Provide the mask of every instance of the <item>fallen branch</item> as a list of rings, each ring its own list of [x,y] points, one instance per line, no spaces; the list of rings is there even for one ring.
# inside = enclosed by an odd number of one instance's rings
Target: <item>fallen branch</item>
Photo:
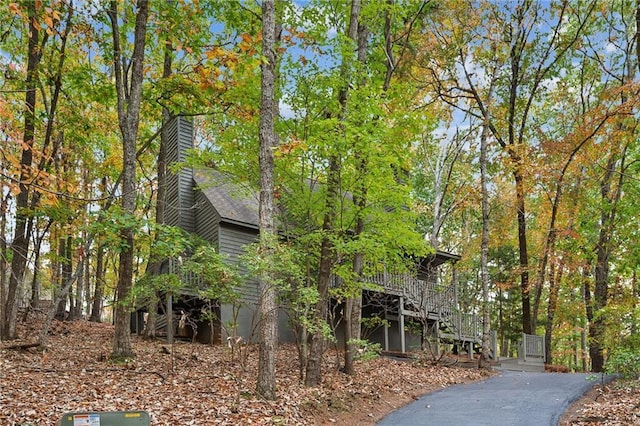
[[[2,346],[1,349],[4,350],[23,350],[35,347],[39,347],[41,346],[40,342],[34,342],[30,343],[25,343],[15,344],[7,346]]]
[[[28,366],[22,366],[23,370],[27,371],[49,373],[57,373],[55,374],[74,372],[88,373],[103,372],[126,372],[138,374],[150,374],[159,376],[164,382],[166,380],[166,376],[158,371],[138,370],[131,369],[125,368],[78,368],[74,369],[62,368],[49,368]]]

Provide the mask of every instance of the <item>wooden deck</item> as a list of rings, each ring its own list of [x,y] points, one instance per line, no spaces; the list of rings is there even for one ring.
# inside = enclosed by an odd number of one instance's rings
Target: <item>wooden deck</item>
[[[460,312],[457,302],[457,290],[455,285],[440,285],[436,283],[417,279],[409,274],[395,274],[383,272],[367,278],[367,284],[365,288],[374,291],[382,292],[399,297],[401,306],[398,315],[431,320],[439,322],[438,337],[467,345],[482,344],[482,328],[477,314]]]
[[[474,345],[482,345],[482,329],[478,314],[461,312],[458,307],[457,288],[455,284],[441,285],[434,281],[427,281],[416,278],[414,274],[404,273],[390,273],[385,271],[365,278],[364,289],[397,297],[397,319],[399,323],[399,333],[404,334],[404,317],[417,318],[431,322],[436,324],[440,341],[447,341],[462,344],[465,349],[472,353]],[[179,261],[172,259],[168,262],[167,272],[177,274],[185,285],[180,294],[198,296],[197,288],[202,286],[201,280],[197,275],[183,270]],[[332,285],[339,286],[339,281],[334,277]]]

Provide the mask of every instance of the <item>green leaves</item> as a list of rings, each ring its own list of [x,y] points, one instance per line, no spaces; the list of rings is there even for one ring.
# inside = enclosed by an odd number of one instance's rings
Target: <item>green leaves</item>
[[[228,262],[211,246],[205,244],[198,247],[193,254],[189,258],[185,260],[181,267],[183,273],[191,274],[196,277],[192,282],[197,283],[200,296],[207,300],[213,300],[220,303],[235,304],[240,300],[239,288],[244,281],[236,267]]]

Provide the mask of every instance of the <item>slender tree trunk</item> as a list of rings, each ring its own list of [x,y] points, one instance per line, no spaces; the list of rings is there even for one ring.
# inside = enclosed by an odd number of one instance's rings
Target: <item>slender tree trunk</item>
[[[621,195],[624,176],[624,168],[627,146],[624,145],[621,152],[611,151],[600,185],[600,190],[602,205],[601,210],[599,238],[596,247],[596,261],[594,275],[593,319],[590,329],[590,354],[593,372],[602,372],[604,368],[604,357],[606,325],[606,319],[604,315],[597,315],[598,311],[606,307],[608,300],[609,272],[609,258],[611,253],[613,232],[615,225],[617,205]],[[616,166],[620,163],[619,170]]]
[[[3,331],[5,328],[5,313],[6,293],[8,258],[8,248],[6,238],[6,233],[7,217],[9,193],[5,194],[3,193],[0,202],[0,340],[2,340],[4,334]]]
[[[522,316],[523,333],[532,334],[536,331],[532,329],[531,313],[529,275],[529,261],[527,243],[526,218],[525,207],[525,196],[524,181],[521,170],[517,170],[514,174],[516,185],[516,200],[517,212],[518,234],[519,257],[520,267],[520,281]]]
[[[79,257],[85,257],[84,268],[84,274],[85,292],[84,290],[85,297],[83,311],[83,318],[88,319],[90,315],[91,311],[92,298],[91,285],[92,270],[91,269],[91,257],[90,253],[84,253],[84,241],[87,241],[88,237],[88,233],[85,229],[82,233],[82,239],[83,243],[80,247]],[[86,190],[85,193],[89,193]]]
[[[354,364],[355,354],[358,348],[356,343],[361,337],[362,291],[362,285],[364,265],[364,253],[356,252],[353,259],[353,275],[357,282],[353,296],[346,299],[343,319],[345,339],[345,355],[344,374],[355,374]],[[367,38],[368,32],[365,26],[359,23],[360,5],[353,1],[350,20],[354,20],[355,24],[349,26],[349,36],[357,45],[357,59],[360,64],[365,65],[367,57]],[[360,181],[353,196],[353,200],[356,211],[356,215],[353,239],[361,238],[365,230],[364,214],[367,203],[367,188],[364,182]],[[358,151],[354,145],[354,153],[357,163],[357,173],[362,176],[366,175],[368,164],[366,157],[367,153]]]
[[[489,117],[485,117],[485,122],[483,126],[480,141],[480,158],[481,192],[482,230],[481,243],[481,267],[480,272],[482,284],[482,351],[479,360],[479,368],[490,368],[490,323],[490,307],[489,298],[490,280],[488,268],[489,254],[489,201],[488,180],[487,163],[488,139],[490,131],[488,125]],[[493,95],[494,79],[492,78],[489,90],[489,100]],[[493,354],[495,359],[497,354]]]
[[[5,326],[2,332],[2,337],[6,339],[16,339],[17,311],[17,298],[19,290],[22,286],[25,273],[31,229],[27,226],[28,218],[26,210],[29,204],[30,189],[28,183],[31,179],[31,169],[33,158],[35,127],[37,75],[41,57],[40,32],[37,15],[38,2],[27,2],[26,6],[29,25],[28,52],[25,91],[24,126],[19,192],[16,201],[16,208],[14,236],[11,246],[12,256],[10,277],[5,308]]]
[[[90,321],[95,322],[100,322],[102,315],[104,284],[105,267],[104,266],[104,255],[105,253],[103,245],[98,245],[96,252],[95,279],[95,285],[91,309]]]
[[[325,347],[325,340],[324,331],[328,315],[329,292],[332,270],[335,260],[334,248],[330,236],[333,232],[338,200],[338,189],[341,164],[337,153],[331,153],[329,157],[329,168],[327,174],[327,191],[322,229],[323,235],[321,246],[317,286],[319,299],[316,305],[314,318],[315,324],[315,329],[311,335],[305,381],[305,386],[317,386],[321,383],[322,375],[322,358]],[[348,37],[352,40],[357,40],[358,18],[360,11],[360,0],[352,0],[350,17],[347,32]],[[338,92],[338,100],[342,108],[343,115],[346,108],[348,94],[349,72],[349,64],[343,61],[341,74],[345,87]]]
[[[270,256],[277,239],[274,202],[274,149],[278,144],[278,137],[275,130],[275,121],[278,113],[276,89],[277,69],[276,51],[280,28],[276,16],[276,5],[274,0],[263,0],[262,5],[262,54],[265,59],[261,66],[261,103],[259,137],[260,143],[260,186],[259,209],[260,243],[264,256]],[[275,354],[278,340],[278,320],[277,291],[272,274],[268,272],[262,272],[259,282],[260,291],[259,310],[260,314],[258,374],[256,392],[267,400],[274,400],[276,396]]]
[[[162,110],[163,122],[163,127],[160,136],[160,144],[157,165],[157,173],[158,187],[157,191],[155,219],[157,224],[165,224],[166,190],[166,168],[167,164],[166,153],[168,141],[166,126],[174,117],[165,106]],[[148,314],[144,332],[144,339],[153,339],[156,337],[157,319],[157,315],[160,293],[150,301],[147,307]],[[168,37],[165,42],[163,69],[163,79],[168,79],[172,74],[172,69],[173,49],[171,41]],[[150,261],[149,273],[154,276],[158,276],[162,273],[161,269],[163,262],[167,259],[160,259],[155,256]]]
[[[30,307],[34,310],[40,309],[41,290],[40,277],[41,260],[40,262],[42,243],[51,226],[54,221],[50,220],[36,240],[34,251],[34,268],[31,287]],[[25,321],[27,316],[25,312]]]
[[[346,299],[345,304],[344,316],[345,350],[345,357],[344,374],[355,374],[354,366],[355,354],[358,347],[355,342],[361,338],[361,321],[362,299],[362,292],[361,283],[364,265],[364,257],[363,253],[356,253],[353,260],[353,268],[354,276],[358,281],[358,288],[354,289],[355,295]],[[364,222],[362,218],[358,218],[355,230],[355,236],[361,235],[364,230]]]
[[[56,285],[54,291],[54,299],[57,300],[55,318],[58,320],[65,320],[66,304],[67,302],[66,297],[58,297],[61,288],[63,287],[67,277],[65,274],[65,270],[64,257],[66,253],[66,239],[60,236],[59,238],[58,253],[58,259],[56,262],[56,279],[55,281]]]
[[[549,269],[549,297],[547,313],[547,320],[545,326],[545,362],[548,364],[553,364],[552,342],[553,324],[557,307],[559,290],[564,269],[564,265],[561,263],[556,267],[556,261],[552,259]]]
[[[84,276],[85,278],[84,268],[85,264],[83,262],[78,264],[82,270],[78,272],[78,277],[76,283],[76,289],[74,306],[73,317],[72,319],[77,320],[82,318],[83,303],[84,297]]]
[[[114,68],[118,106],[118,120],[122,138],[123,161],[122,184],[122,208],[124,214],[134,216],[136,201],[136,148],[142,92],[145,40],[149,5],[147,0],[138,0],[136,4],[135,25],[133,37],[133,52],[131,58],[131,69],[125,68],[121,40],[117,2],[112,0],[107,12],[111,25],[113,41]],[[112,357],[116,359],[134,357],[130,337],[130,307],[127,302],[133,279],[134,242],[134,230],[131,226],[121,229],[121,240],[124,245],[119,258],[119,276],[116,293],[115,330],[113,344]]]
[[[105,265],[104,260],[105,252],[105,248],[102,244],[98,244],[96,248],[95,283],[94,292],[92,297],[91,312],[89,320],[93,322],[101,322],[103,306],[105,279]],[[100,186],[104,192],[107,188],[107,177],[102,177]],[[101,211],[106,211],[106,205],[101,206]]]
[[[632,288],[633,312],[638,312],[638,301],[640,297],[640,287],[638,283],[637,271],[634,269],[632,277]],[[638,320],[632,322],[631,327],[631,334],[636,335],[638,331]]]
[[[73,239],[69,234],[66,239],[65,248],[62,266],[63,272],[62,271],[63,281],[62,285],[69,280],[69,279],[73,274],[73,255],[72,257],[73,249]],[[69,291],[69,308],[68,315],[64,316],[66,320],[73,320],[75,311],[75,301],[73,291]]]
[[[317,286],[318,292],[318,301],[315,308],[314,318],[315,328],[311,334],[307,364],[305,382],[305,386],[319,386],[322,376],[321,371],[325,342],[324,332],[328,314],[329,290],[334,255],[332,242],[327,235],[333,231],[333,223],[335,219],[337,198],[337,180],[340,168],[336,157],[331,156],[328,177],[328,186],[325,215],[323,221],[323,228],[324,236],[321,244],[319,269]]]
[[[590,276],[591,264],[589,261],[583,266],[582,281],[582,293],[585,311],[586,320],[583,325],[582,338],[582,353],[583,371],[587,371],[589,362],[588,356],[589,350],[587,343],[587,335],[591,336],[592,330],[591,330],[593,319],[593,310],[591,292],[591,281]]]

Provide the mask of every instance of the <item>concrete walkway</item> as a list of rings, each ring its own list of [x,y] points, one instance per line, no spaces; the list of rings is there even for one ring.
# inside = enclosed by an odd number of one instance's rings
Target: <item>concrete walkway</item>
[[[557,425],[562,414],[572,402],[576,400],[603,378],[596,374],[533,373],[528,372],[502,371],[500,374],[483,381],[470,384],[452,386],[424,396],[412,403],[386,416],[376,425],[413,426],[425,425],[434,426],[511,426],[532,426]]]

